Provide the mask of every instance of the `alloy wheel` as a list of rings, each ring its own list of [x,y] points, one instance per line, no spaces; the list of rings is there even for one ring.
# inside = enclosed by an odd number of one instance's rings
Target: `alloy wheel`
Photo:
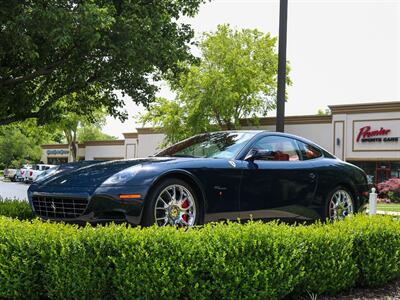
[[[332,220],[341,220],[345,218],[349,215],[353,213],[354,210],[353,205],[353,201],[351,196],[348,191],[341,189],[337,189],[333,194],[330,200],[329,205],[329,218]]]
[[[154,210],[155,224],[159,226],[173,225],[182,226],[192,226],[195,224],[196,216],[196,205],[194,197],[187,187],[179,184],[174,184],[168,186],[159,193],[156,201]]]

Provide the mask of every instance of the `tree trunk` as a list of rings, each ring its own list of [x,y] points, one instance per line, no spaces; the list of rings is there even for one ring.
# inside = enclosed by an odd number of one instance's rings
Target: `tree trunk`
[[[78,149],[78,145],[76,139],[77,137],[76,130],[73,130],[72,133],[72,141],[71,145],[72,159],[73,162],[76,162],[77,160]]]
[[[75,162],[77,159],[78,146],[76,140],[76,132],[77,131],[73,130],[64,129],[64,133],[67,140],[69,153],[69,157],[68,161],[71,162]]]

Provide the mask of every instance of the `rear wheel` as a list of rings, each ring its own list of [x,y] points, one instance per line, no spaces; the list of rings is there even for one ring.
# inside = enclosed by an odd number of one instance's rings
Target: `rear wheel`
[[[174,225],[184,227],[191,226],[199,224],[200,210],[199,203],[197,196],[192,187],[183,180],[171,178],[161,182],[156,187],[151,193],[143,215],[142,224],[145,226],[150,226],[154,224],[158,226]]]
[[[354,200],[351,192],[347,189],[343,187],[339,186],[332,191],[329,195],[327,201],[326,216],[330,221],[337,220],[341,220],[354,213]]]

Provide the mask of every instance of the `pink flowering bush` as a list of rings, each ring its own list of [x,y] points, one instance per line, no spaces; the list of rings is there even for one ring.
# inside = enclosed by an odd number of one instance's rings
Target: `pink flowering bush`
[[[393,177],[388,180],[378,184],[377,187],[378,193],[379,191],[380,196],[384,196],[388,197],[391,201],[398,202],[400,202],[400,178],[397,178]]]

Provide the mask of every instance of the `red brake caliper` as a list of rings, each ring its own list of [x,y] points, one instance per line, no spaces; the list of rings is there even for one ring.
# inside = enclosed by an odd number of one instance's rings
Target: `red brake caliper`
[[[185,209],[189,207],[189,201],[187,199],[182,203],[181,207]],[[186,222],[188,222],[188,216],[189,215],[185,214],[183,216],[182,214],[182,219]]]

